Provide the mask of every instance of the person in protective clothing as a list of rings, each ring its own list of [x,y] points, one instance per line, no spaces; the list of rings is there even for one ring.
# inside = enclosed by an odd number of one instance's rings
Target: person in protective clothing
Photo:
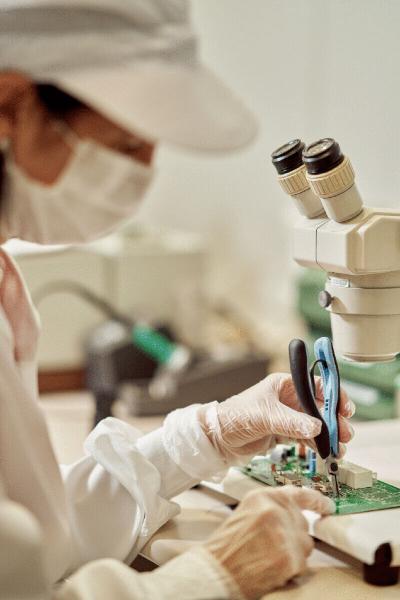
[[[242,393],[219,404],[194,405],[170,413],[160,429],[145,435],[114,417],[103,421],[87,437],[82,458],[72,465],[58,465],[37,399],[36,352],[39,329],[36,313],[16,265],[4,249],[0,250],[0,546],[0,598],[76,600],[166,598],[252,598],[281,585],[303,569],[313,545],[300,509],[309,508],[326,515],[332,511],[331,501],[314,491],[297,489],[269,490],[250,494],[211,539],[150,573],[138,573],[128,567],[155,531],[180,510],[171,498],[204,479],[222,477],[228,468],[272,447],[281,438],[311,440],[321,429],[318,421],[300,411],[290,376],[276,373]],[[0,146],[1,150],[0,239],[17,238],[42,244],[83,243],[107,234],[133,215],[152,180],[154,148],[159,141],[201,151],[224,152],[245,146],[253,139],[257,128],[253,117],[237,98],[198,60],[197,41],[189,25],[187,4],[179,0],[10,0],[0,4]],[[349,442],[353,433],[347,421],[354,409],[344,394],[341,399],[341,442]]]

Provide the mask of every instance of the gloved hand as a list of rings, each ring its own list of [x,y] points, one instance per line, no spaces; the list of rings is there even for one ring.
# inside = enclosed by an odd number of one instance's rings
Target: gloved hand
[[[304,441],[315,449],[314,437],[320,433],[321,427],[320,421],[302,412],[290,374],[275,373],[243,392],[221,403],[216,402],[203,405],[199,410],[198,416],[203,429],[213,445],[229,463],[242,462],[255,455],[264,453],[276,444],[288,438],[299,441]],[[355,433],[348,420],[354,413],[354,405],[347,397],[345,392],[341,391],[339,414],[339,438],[342,443],[348,443]],[[316,395],[318,404],[323,407],[322,380],[316,377]],[[341,444],[341,457],[345,451],[345,447]]]
[[[296,575],[304,571],[306,567],[306,560],[313,548],[313,540],[308,534],[308,525],[300,510],[305,509],[313,510],[323,515],[332,513],[335,509],[333,502],[318,492],[310,489],[287,486],[279,489],[257,490],[249,493],[234,512],[205,544],[206,549],[224,566],[238,586],[244,597],[249,600],[259,598],[265,593],[283,585]]]

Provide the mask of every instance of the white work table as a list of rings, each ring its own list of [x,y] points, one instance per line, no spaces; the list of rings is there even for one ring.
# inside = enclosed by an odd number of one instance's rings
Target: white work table
[[[400,599],[400,585],[382,588],[364,584],[360,563],[330,550],[324,544],[317,542],[316,547],[309,560],[309,572],[283,589],[266,595],[267,600],[310,600],[323,598],[327,600],[378,600]],[[143,550],[143,555],[156,564],[160,564],[194,544],[204,541],[231,512],[228,498],[202,487],[181,493],[175,500],[183,507],[181,513],[161,528]],[[348,459],[376,471],[381,479],[400,486],[400,420],[383,422],[355,423],[356,436],[348,448]],[[43,405],[47,414],[52,435],[60,460],[70,462],[81,455],[81,442],[87,432],[91,403],[86,394],[65,394],[64,401],[54,397],[44,401]],[[143,419],[128,419],[137,427],[147,431],[157,427],[162,419],[155,417]],[[250,489],[258,483],[246,477],[242,484]],[[393,527],[400,527],[400,523],[396,522]]]

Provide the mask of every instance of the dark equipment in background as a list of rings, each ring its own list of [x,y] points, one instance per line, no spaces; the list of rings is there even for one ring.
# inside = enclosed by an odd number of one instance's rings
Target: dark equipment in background
[[[108,302],[84,287],[73,282],[59,281],[41,288],[34,298],[37,305],[47,295],[57,293],[73,293],[99,309],[109,319],[94,330],[85,344],[86,364],[86,386],[93,394],[95,402],[94,425],[113,414],[113,405],[118,398],[126,402],[131,414],[136,416],[164,414],[190,404],[223,400],[242,391],[265,377],[268,366],[268,359],[265,355],[251,351],[242,352],[238,355],[216,358],[204,352],[196,352],[181,344],[167,326],[151,326],[138,322],[114,309]]]
[[[90,337],[87,347],[87,387],[93,392],[96,402],[96,414],[95,423],[112,414],[112,406],[118,398],[124,401],[128,406],[131,414],[137,416],[166,414],[172,410],[196,403],[204,403],[216,400],[222,401],[256,383],[267,375],[267,357],[250,353],[236,358],[227,358],[223,360],[216,360],[205,354],[193,354],[189,365],[174,377],[172,383],[166,393],[160,393],[154,385],[159,371],[159,364],[134,345],[118,323],[110,321],[99,326]],[[167,328],[159,328],[158,331],[172,337]]]
[[[86,386],[93,394],[95,402],[95,409],[94,426],[103,419],[112,415],[112,408],[119,395],[119,385],[125,381],[149,381],[154,377],[158,367],[158,363],[155,359],[133,344],[129,330],[119,321],[111,320],[102,324],[93,331],[86,344]],[[173,341],[172,333],[166,328],[157,328],[155,330]]]

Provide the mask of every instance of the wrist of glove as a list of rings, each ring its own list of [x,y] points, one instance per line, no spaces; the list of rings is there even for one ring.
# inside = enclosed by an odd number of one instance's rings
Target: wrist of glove
[[[300,510],[306,509],[316,511],[323,515],[332,513],[335,509],[333,502],[318,492],[304,488],[287,487],[285,488],[253,491],[245,497],[232,516],[228,518],[206,543],[205,548],[227,571],[246,599],[250,600],[255,599],[272,590],[283,585],[306,569],[306,560],[313,548],[313,542],[308,533],[308,525]]]
[[[289,439],[307,443],[311,447],[315,448],[314,439],[321,431],[320,421],[304,413],[297,398],[291,376],[287,374],[277,373],[269,376],[257,384],[237,395],[221,403],[204,404],[199,410],[198,417],[202,427],[212,445],[229,464],[245,463],[251,456],[264,453],[275,444]],[[341,457],[345,451],[345,444],[351,440],[354,434],[353,429],[348,420],[354,413],[354,405],[342,390],[339,408],[339,436],[341,444]],[[318,404],[323,408],[323,392],[321,379],[316,377],[316,395]]]

